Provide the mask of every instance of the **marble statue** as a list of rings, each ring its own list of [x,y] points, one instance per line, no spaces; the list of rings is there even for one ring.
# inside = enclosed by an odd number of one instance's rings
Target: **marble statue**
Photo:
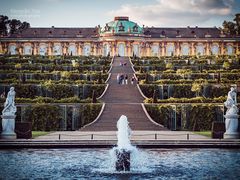
[[[14,87],[11,87],[9,92],[8,92],[6,100],[4,104],[4,108],[2,112],[3,115],[15,115],[16,111],[15,100],[14,102],[15,97],[15,93],[16,94],[14,90]]]
[[[16,139],[15,126],[15,119],[16,115],[15,114],[17,110],[16,106],[15,105],[15,96],[16,92],[14,91],[14,87],[11,87],[9,92],[8,92],[6,100],[4,104],[4,108],[2,112],[2,129],[1,138],[4,139]]]
[[[234,139],[239,138],[238,125],[238,113],[239,111],[237,105],[237,95],[236,91],[234,87],[231,87],[231,89],[228,93],[228,95],[227,99],[224,103],[224,104],[227,109],[226,114],[223,116],[226,118],[225,123],[226,132],[224,134],[224,138],[227,139]]]

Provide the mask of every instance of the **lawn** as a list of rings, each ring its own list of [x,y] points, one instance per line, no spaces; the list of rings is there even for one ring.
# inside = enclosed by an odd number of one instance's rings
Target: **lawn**
[[[49,132],[43,131],[32,131],[32,138],[35,138],[39,136],[47,135],[48,134],[52,132],[47,131]]]
[[[211,131],[198,131],[200,132],[197,131],[192,132],[199,135],[208,136],[206,137],[211,137]]]

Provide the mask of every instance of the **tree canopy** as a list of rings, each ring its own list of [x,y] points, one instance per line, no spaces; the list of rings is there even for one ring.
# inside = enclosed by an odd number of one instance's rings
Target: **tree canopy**
[[[0,15],[0,35],[5,36],[9,34],[12,34],[17,33],[22,30],[26,29],[30,27],[30,24],[29,23],[24,21],[24,22],[19,21],[21,20],[13,19],[9,19],[8,16],[2,15]]]
[[[235,13],[235,18],[232,20],[235,22],[229,21],[227,21],[225,20],[222,25],[223,27],[222,29],[224,33],[232,35],[238,35],[240,32],[240,13],[236,14]]]

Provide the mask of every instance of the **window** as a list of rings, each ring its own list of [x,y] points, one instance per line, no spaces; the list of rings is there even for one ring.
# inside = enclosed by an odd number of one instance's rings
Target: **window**
[[[215,44],[211,47],[211,51],[213,55],[218,55],[219,51],[219,47]]]
[[[186,56],[189,55],[189,45],[187,44],[185,44],[183,45],[181,51],[182,49],[182,55]]]
[[[119,31],[124,31],[124,27],[122,23],[122,21],[119,26]]]
[[[233,46],[229,45],[227,47],[227,55],[233,55]]]
[[[133,32],[138,32],[138,27],[136,23],[135,26],[133,28]]]

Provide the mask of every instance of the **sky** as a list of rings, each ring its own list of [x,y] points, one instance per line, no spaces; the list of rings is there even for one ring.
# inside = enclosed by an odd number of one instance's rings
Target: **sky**
[[[94,27],[98,25],[103,26],[114,19],[114,16],[128,16],[130,20],[135,22],[142,26],[143,25],[150,27],[185,27],[189,26],[196,27],[194,26],[205,27],[221,27],[224,20],[233,21],[235,13],[240,13],[240,0],[0,0],[0,15],[6,15],[11,19],[18,19],[22,21],[26,21],[30,23],[31,27],[49,27],[53,26],[58,27]]]

